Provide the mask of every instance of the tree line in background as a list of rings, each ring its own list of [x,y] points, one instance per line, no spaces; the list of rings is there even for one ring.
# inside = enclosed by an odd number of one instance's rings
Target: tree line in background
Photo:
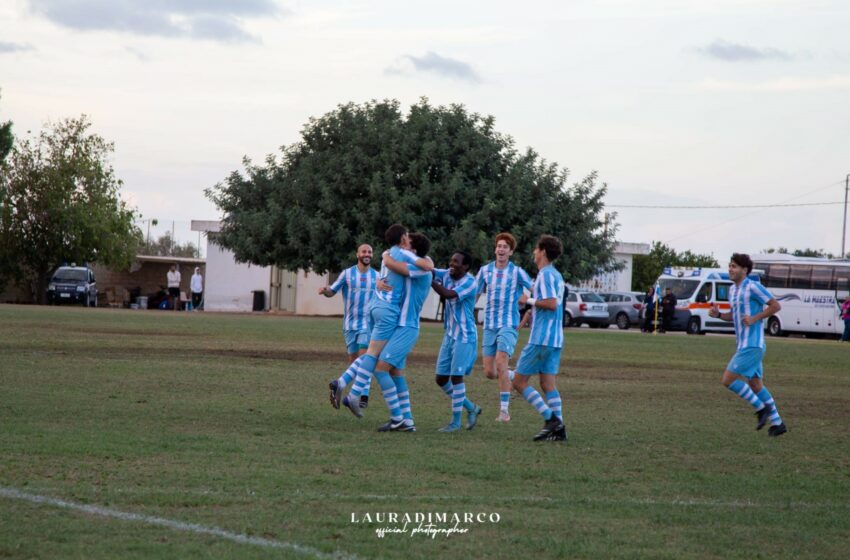
[[[648,255],[634,255],[633,260],[632,290],[644,292],[655,284],[665,267],[670,266],[693,268],[703,267],[708,268],[716,268],[720,265],[712,255],[695,254],[689,250],[678,252],[665,244],[655,240]]]
[[[594,173],[569,186],[567,170],[543,159],[531,149],[518,151],[512,138],[496,131],[493,117],[468,112],[462,105],[432,106],[424,97],[404,114],[397,100],[342,105],[319,118],[311,118],[302,130],[301,139],[257,165],[245,157],[243,172],[234,171],[222,182],[205,192],[223,213],[222,230],[216,241],[236,254],[236,260],[265,266],[275,264],[289,270],[339,271],[351,265],[355,249],[361,242],[384,248],[383,233],[390,224],[399,223],[426,234],[432,241],[431,255],[438,265],[446,266],[453,250],[464,249],[479,263],[492,259],[494,235],[510,230],[518,240],[516,262],[531,269],[531,252],[539,235],[546,232],[562,238],[566,252],[555,264],[569,281],[577,281],[618,266],[613,257],[616,225],[602,223],[606,187]]]

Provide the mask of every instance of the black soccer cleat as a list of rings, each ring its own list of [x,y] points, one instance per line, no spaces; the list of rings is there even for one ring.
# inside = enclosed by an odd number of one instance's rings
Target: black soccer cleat
[[[551,418],[545,422],[543,428],[533,438],[534,441],[543,441],[549,439],[552,435],[561,430],[565,430],[563,422],[554,413]]]
[[[329,394],[330,402],[335,409],[340,409],[340,402],[344,388],[340,386],[338,380],[332,380],[329,384]]]
[[[755,412],[755,414],[757,417],[757,423],[756,430],[761,430],[766,424],[773,409],[773,407],[766,404],[763,408]]]
[[[568,439],[568,435],[565,427],[560,428],[562,429],[557,430],[550,435],[547,439],[547,441],[559,441],[566,442]]]
[[[368,395],[361,395],[359,402],[359,408],[364,409],[368,407],[368,403],[369,397]]]
[[[396,422],[392,420],[389,421],[377,429],[378,432],[404,431],[405,425],[404,418]]]
[[[768,430],[768,436],[775,437],[779,436],[787,432],[787,428],[784,423],[781,423],[777,425],[772,425]]]

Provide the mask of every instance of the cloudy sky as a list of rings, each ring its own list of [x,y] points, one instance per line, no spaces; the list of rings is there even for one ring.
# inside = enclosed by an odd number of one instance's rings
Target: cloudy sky
[[[572,0],[523,3],[498,1],[328,1],[240,0],[6,0],[0,4],[0,120],[12,119],[17,135],[39,130],[44,122],[87,113],[96,131],[116,143],[115,168],[125,183],[125,196],[147,217],[188,226],[188,220],[219,217],[202,192],[239,168],[244,155],[258,160],[297,139],[303,123],[344,103],[395,97],[408,106],[424,95],[437,104],[462,103],[474,112],[495,115],[498,129],[570,170],[575,181],[594,169],[609,186],[607,201],[620,224],[620,240],[634,242],[664,241],[677,249],[715,254],[723,262],[733,249],[755,252],[770,246],[840,250],[843,205],[705,209],[630,208],[626,206],[730,206],[844,202],[844,179],[850,168],[850,3],[838,0]]]

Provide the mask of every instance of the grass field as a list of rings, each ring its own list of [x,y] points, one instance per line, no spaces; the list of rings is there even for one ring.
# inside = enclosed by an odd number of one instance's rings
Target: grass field
[[[345,557],[416,558],[847,558],[850,541],[850,345],[799,339],[769,339],[765,376],[790,432],[778,439],[754,430],[755,419],[748,406],[721,386],[718,379],[735,346],[730,336],[646,336],[639,333],[569,329],[559,382],[570,439],[566,445],[530,441],[543,422],[526,402],[513,400],[511,424],[496,424],[498,389],[477,369],[467,384],[471,397],[485,408],[477,430],[455,434],[436,433],[449,417],[449,401],[433,383],[433,367],[442,333],[440,325],[426,324],[408,371],[418,432],[379,434],[373,430],[388,417],[377,391],[362,421],[328,406],[326,383],[346,367],[339,319],[0,306],[0,488],[0,558],[302,558],[324,553]],[[407,534],[375,535],[386,523],[351,523],[377,513],[498,513],[500,522],[466,525],[468,533],[432,538]],[[117,519],[9,496],[11,491],[222,529],[280,544],[280,549],[128,519]]]

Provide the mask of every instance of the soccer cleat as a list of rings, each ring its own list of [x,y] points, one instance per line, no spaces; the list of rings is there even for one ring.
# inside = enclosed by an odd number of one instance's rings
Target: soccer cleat
[[[476,405],[473,411],[468,411],[467,424],[467,429],[472,430],[476,426],[479,415],[482,413],[482,409],[480,406]]]
[[[496,422],[506,423],[510,421],[511,419],[510,415],[508,412],[504,411],[500,411],[500,412],[497,418],[496,417]]]
[[[562,423],[562,428],[552,433],[547,439],[547,441],[562,441],[566,442],[568,440],[568,436],[567,432],[565,428]]]
[[[367,408],[368,404],[369,396],[367,395],[361,395],[359,403],[360,408],[363,409]]]
[[[761,430],[766,424],[771,413],[773,408],[772,406],[765,405],[763,408],[755,412],[757,419],[757,423],[756,430]]]
[[[768,430],[768,436],[774,437],[779,436],[787,432],[787,429],[784,423],[781,423],[777,425],[772,425]]]
[[[534,441],[541,441],[549,439],[554,433],[564,429],[564,424],[554,413],[551,418],[545,422],[543,428],[533,438]]]
[[[405,420],[402,426],[396,430],[394,431],[405,432],[416,432],[416,428],[414,423],[411,420],[408,424],[406,420]]]
[[[344,405],[353,413],[356,418],[362,418],[363,414],[359,404],[354,401],[350,396],[343,397],[342,404]]]
[[[334,380],[329,383],[329,393],[330,401],[332,405],[335,409],[339,409],[343,391],[344,387],[340,385],[338,380]]]
[[[457,432],[461,430],[461,426],[458,424],[451,423],[439,429],[438,432],[445,433],[452,433]]]
[[[403,431],[410,431],[408,430],[402,430],[405,426],[404,418],[397,421],[393,421],[392,419],[377,429],[378,432]]]

